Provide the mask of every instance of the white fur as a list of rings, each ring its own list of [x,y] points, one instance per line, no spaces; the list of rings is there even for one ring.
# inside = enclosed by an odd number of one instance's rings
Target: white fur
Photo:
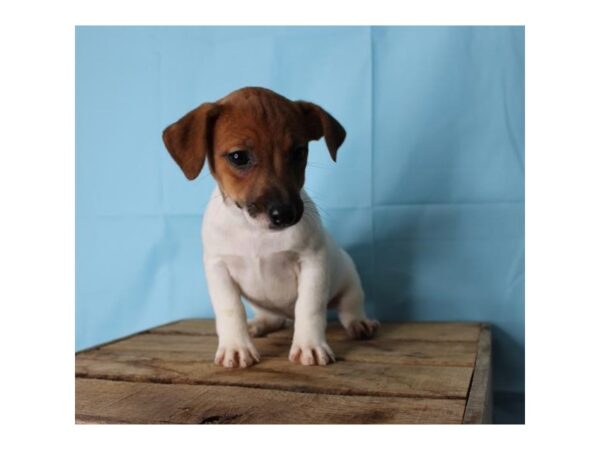
[[[334,355],[325,338],[327,304],[334,298],[342,325],[351,333],[359,325],[372,332],[378,323],[366,319],[363,307],[363,293],[357,272],[349,255],[337,245],[323,227],[314,204],[305,192],[300,192],[306,208],[302,218],[296,225],[277,231],[268,229],[268,220],[261,215],[254,219],[228,199],[216,188],[206,209],[202,231],[206,277],[215,314],[219,341],[215,362],[226,367],[246,367],[258,362],[259,356],[249,334],[258,335],[283,327],[286,319],[295,319],[290,359],[303,364],[326,364],[334,361]],[[257,316],[247,324],[241,296],[248,299]]]

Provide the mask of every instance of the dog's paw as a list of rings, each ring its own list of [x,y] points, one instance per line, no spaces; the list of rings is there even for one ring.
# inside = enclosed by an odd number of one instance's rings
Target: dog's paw
[[[361,319],[352,321],[346,328],[347,334],[353,339],[368,339],[372,338],[375,334],[380,325],[380,324],[377,320],[365,319]]]
[[[295,363],[299,363],[303,365],[326,365],[335,362],[335,357],[333,352],[327,343],[323,341],[315,344],[308,344],[304,345],[299,343],[292,344],[289,356],[289,360]]]
[[[246,368],[251,366],[260,361],[260,355],[254,346],[250,341],[245,343],[219,346],[214,359],[215,364],[220,365],[226,368]]]

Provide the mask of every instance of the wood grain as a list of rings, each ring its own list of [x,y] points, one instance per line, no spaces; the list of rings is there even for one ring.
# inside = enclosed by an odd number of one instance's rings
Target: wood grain
[[[472,369],[464,367],[420,366],[351,362],[343,361],[324,367],[315,367],[296,365],[283,358],[263,358],[259,364],[247,370],[226,369],[206,361],[201,361],[185,352],[147,350],[143,352],[123,350],[114,351],[99,349],[78,356],[76,360],[76,375],[81,377],[176,384],[214,384],[255,387],[303,392],[355,395],[398,396],[441,398],[466,398]]]
[[[384,323],[376,339],[365,341],[351,341],[339,324],[330,324],[327,333],[329,342],[339,361],[326,367],[307,367],[293,364],[287,359],[292,337],[292,329],[284,329],[253,341],[261,354],[261,363],[249,369],[225,369],[213,364],[217,342],[213,320],[190,320],[169,324],[76,354],[76,422],[81,423],[458,423],[482,423],[489,420],[491,410],[489,329],[475,323]]]
[[[383,322],[378,334],[378,339],[391,339],[418,340],[438,342],[442,341],[449,342],[462,341],[477,342],[481,326],[477,323],[414,322],[396,323],[389,323]],[[192,319],[173,323],[150,330],[150,333],[163,334],[173,334],[216,335],[214,321],[203,319]],[[339,323],[335,322],[328,325],[327,336],[329,340],[350,340]],[[292,338],[293,329],[289,327],[272,333],[268,337]]]
[[[492,423],[492,419],[491,360],[491,333],[488,326],[483,326],[478,347],[475,367],[473,372],[468,401],[465,410],[463,423],[468,424],[487,424]]]
[[[331,341],[331,346],[336,355],[337,361],[365,362],[465,367],[473,367],[477,350],[477,342],[448,342],[408,341],[392,339],[374,339],[367,341],[358,342],[349,340]],[[165,334],[145,333],[127,339],[100,347],[108,351],[131,351],[144,352],[149,351],[184,352],[189,353],[190,360],[194,359],[205,362],[213,361],[218,344],[217,336],[207,336],[187,334]],[[281,358],[286,360],[291,344],[291,339],[270,337],[253,339],[255,344],[262,357]]]
[[[161,334],[190,334],[207,336],[211,335],[216,336],[215,320],[206,319],[192,319],[188,320],[178,321],[148,330],[148,333]]]
[[[212,424],[222,423],[243,424],[329,423],[333,424],[388,423],[461,423],[465,400],[450,400],[322,395],[238,387],[173,385],[146,383],[133,383],[86,379],[76,379],[76,419],[78,423],[157,423]]]

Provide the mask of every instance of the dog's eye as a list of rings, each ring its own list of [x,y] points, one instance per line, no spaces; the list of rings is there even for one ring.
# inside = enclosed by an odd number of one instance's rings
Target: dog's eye
[[[238,151],[231,152],[226,155],[227,158],[231,164],[238,168],[247,168],[251,164],[251,160],[249,152],[245,150],[236,150]]]
[[[295,149],[292,154],[292,160],[295,162],[304,162],[307,156],[308,152],[308,147],[306,146],[300,146]]]

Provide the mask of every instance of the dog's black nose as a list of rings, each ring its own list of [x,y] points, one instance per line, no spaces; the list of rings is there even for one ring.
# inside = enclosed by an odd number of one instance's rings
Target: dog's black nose
[[[292,205],[277,204],[272,206],[268,209],[268,215],[273,228],[283,228],[291,225],[295,223],[296,216],[294,209]]]

